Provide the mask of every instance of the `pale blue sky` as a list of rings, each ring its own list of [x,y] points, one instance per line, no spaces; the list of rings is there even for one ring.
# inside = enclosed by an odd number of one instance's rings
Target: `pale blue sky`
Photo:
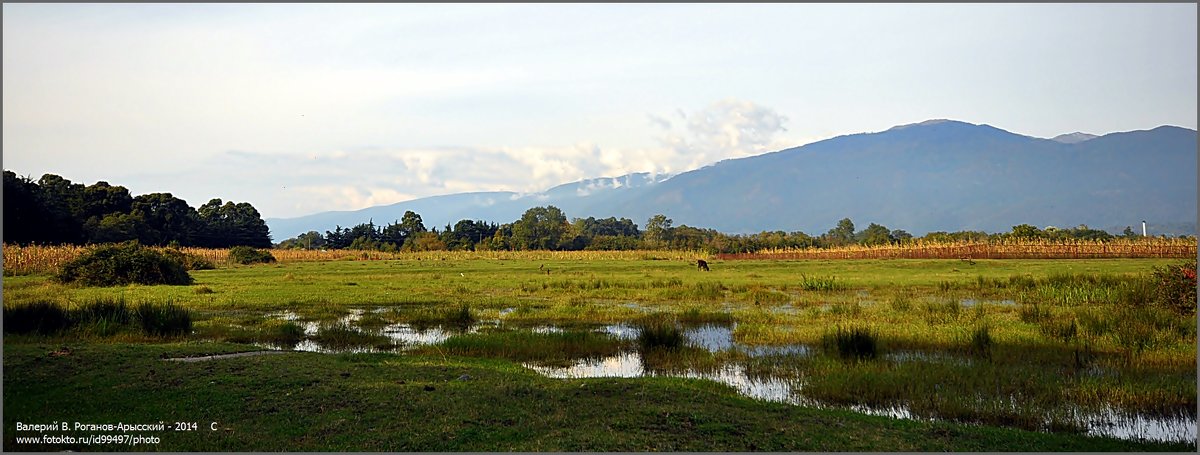
[[[3,167],[32,177],[51,172],[88,185],[100,179],[127,186],[135,194],[168,191],[197,206],[214,197],[252,203],[267,217],[289,217],[327,210],[347,210],[446,193],[489,190],[534,191],[578,179],[636,172],[681,172],[724,159],[773,151],[839,135],[875,131],[937,117],[980,123],[1040,138],[1076,131],[1100,134],[1170,125],[1197,128],[1196,4],[947,5],[671,4],[530,5],[280,4],[3,4]]]

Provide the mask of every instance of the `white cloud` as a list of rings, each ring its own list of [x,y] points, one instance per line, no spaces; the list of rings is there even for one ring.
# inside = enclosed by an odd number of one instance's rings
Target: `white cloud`
[[[779,149],[793,144],[781,144],[776,134],[786,131],[783,125],[788,119],[771,109],[748,101],[733,99],[725,99],[710,105],[701,111],[688,115],[681,110],[676,112],[686,123],[686,131],[668,130],[666,134],[659,138],[660,143],[675,152],[668,171],[695,168],[725,159],[749,156]]]
[[[331,210],[353,210],[443,194],[489,191],[511,191],[526,196],[560,184],[601,177],[616,177],[632,173],[673,174],[722,160],[782,148],[778,136],[785,118],[768,108],[744,101],[723,100],[683,118],[684,122],[671,122],[655,147],[606,147],[586,141],[564,146],[454,147],[357,147],[298,151],[294,153],[231,151],[207,158],[200,157],[185,171],[158,174],[148,169],[127,179],[116,175],[110,181],[130,185],[131,191],[140,191],[133,182],[150,182],[146,189],[174,191],[197,200],[218,197],[251,202],[267,217],[290,217]],[[594,181],[578,190],[581,195],[628,184],[624,181]]]

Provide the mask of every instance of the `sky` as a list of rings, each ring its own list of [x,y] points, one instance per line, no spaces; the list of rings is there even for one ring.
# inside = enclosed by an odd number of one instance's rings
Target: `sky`
[[[1077,131],[1095,134],[1148,129],[1163,125],[1197,128],[1197,5],[1191,4],[384,4],[14,4],[3,4],[3,168],[36,179],[49,172],[88,186],[100,180],[127,187],[135,195],[167,191],[196,207],[213,198],[252,203],[265,218],[292,217],[330,210],[352,210],[436,195],[475,191],[534,192],[581,179],[640,172],[679,173],[724,160],[775,151],[841,135],[885,130],[897,125],[944,118],[995,126],[1015,133],[1044,138]]]

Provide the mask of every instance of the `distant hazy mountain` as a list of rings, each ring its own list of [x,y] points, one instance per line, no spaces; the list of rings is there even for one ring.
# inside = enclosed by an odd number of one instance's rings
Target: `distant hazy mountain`
[[[725,161],[668,178],[644,174],[580,181],[530,195],[499,192],[439,196],[350,212],[326,212],[299,218],[266,220],[276,242],[310,230],[331,230],[335,224],[350,226],[372,219],[379,224],[399,219],[406,209],[420,213],[429,228],[466,219],[513,222],[529,207],[554,204],[571,217],[629,217],[642,228],[649,217],[662,212],[676,224],[710,228],[729,233],[747,233],[767,230],[802,231],[815,235],[831,229],[841,218],[850,217],[860,229],[873,222],[919,235],[932,231],[982,230],[989,232],[1009,231],[1016,224],[1068,227],[1084,224],[1094,227],[1133,226],[1139,233],[1141,219],[1160,226],[1195,224],[1197,213],[1197,132],[1167,125],[1150,130],[1116,133],[1073,142],[1028,137],[989,126],[949,120],[936,120],[895,127],[884,132],[847,135],[773,153]]]
[[[1051,140],[1063,143],[1071,144],[1083,142],[1100,136],[1079,132],[1074,132],[1072,133],[1062,134],[1051,139]]]

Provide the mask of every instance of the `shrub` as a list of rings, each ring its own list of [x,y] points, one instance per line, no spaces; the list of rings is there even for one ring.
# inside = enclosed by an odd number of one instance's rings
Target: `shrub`
[[[250,264],[265,263],[273,263],[277,261],[269,251],[256,249],[248,246],[237,246],[230,249],[229,254],[229,260],[234,263],[246,265]]]
[[[1194,259],[1185,263],[1153,268],[1153,279],[1156,285],[1153,301],[1156,305],[1171,309],[1183,314],[1190,315],[1196,313],[1197,301],[1197,263]]]
[[[185,253],[176,249],[166,249],[161,251],[166,255],[176,260],[182,264],[186,270],[210,270],[215,269],[215,265],[210,261],[196,254]]]
[[[117,245],[109,245],[97,247],[62,266],[56,278],[63,283],[77,283],[87,286],[117,286],[131,284],[155,285],[159,284],[178,285],[188,285],[193,281],[182,263],[170,256],[149,248],[142,247],[133,241]]]
[[[836,351],[839,356],[845,359],[872,359],[876,357],[878,352],[877,336],[871,329],[863,328],[844,329],[839,326],[834,333],[823,336],[822,345],[829,350]]]
[[[32,333],[47,335],[56,333],[66,329],[72,325],[68,312],[56,303],[44,301],[37,301],[25,305],[7,306],[3,307],[3,320],[4,332],[17,334]]]
[[[138,305],[135,310],[135,315],[140,322],[144,332],[148,335],[157,336],[173,336],[190,334],[192,327],[192,321],[189,311],[185,308],[170,302],[164,303],[157,303],[145,302]]]

